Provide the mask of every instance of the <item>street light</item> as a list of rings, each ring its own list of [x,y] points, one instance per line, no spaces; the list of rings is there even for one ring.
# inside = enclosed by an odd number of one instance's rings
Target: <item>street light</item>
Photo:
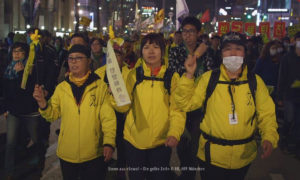
[[[76,24],[77,22],[78,21],[73,21],[73,24]]]
[[[68,31],[71,32],[73,31],[69,28]]]
[[[83,14],[83,10],[79,10],[79,14],[82,15]]]
[[[175,9],[172,7],[170,7],[170,10],[173,11]]]
[[[44,30],[45,28],[45,26],[41,26],[41,29]]]
[[[60,29],[63,31],[65,31],[65,28]]]
[[[27,30],[28,29],[31,27],[28,23],[26,26]]]
[[[77,2],[77,6],[80,6],[82,4],[78,3]]]
[[[99,7],[99,10],[102,10],[102,7]]]

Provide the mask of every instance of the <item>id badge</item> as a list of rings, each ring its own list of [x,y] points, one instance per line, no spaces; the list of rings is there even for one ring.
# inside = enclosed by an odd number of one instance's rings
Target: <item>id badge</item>
[[[238,124],[238,118],[236,112],[234,117],[233,118],[233,114],[229,114],[229,124],[232,125]]]

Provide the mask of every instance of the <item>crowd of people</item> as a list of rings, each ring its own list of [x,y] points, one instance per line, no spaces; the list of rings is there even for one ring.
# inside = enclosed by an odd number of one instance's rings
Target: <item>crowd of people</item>
[[[258,147],[262,148],[262,159],[268,158],[277,145],[285,152],[294,154],[300,160],[300,62],[300,31],[293,37],[271,40],[265,44],[260,36],[247,37],[237,32],[230,32],[221,36],[213,33],[209,35],[201,33],[202,25],[196,17],[189,16],[182,21],[180,30],[176,31],[172,38],[165,38],[161,33],[150,33],[146,35],[129,37],[90,37],[84,32],[74,34],[70,37],[53,37],[47,30],[31,29],[24,34],[9,33],[0,50],[0,114],[3,114],[7,122],[4,166],[7,180],[16,178],[16,155],[19,146],[27,146],[29,138],[35,149],[32,155],[32,161],[38,164],[43,150],[49,146],[50,122],[61,119],[58,141],[57,153],[60,163],[63,179],[67,180],[82,179],[104,179],[108,170],[108,165],[113,153],[117,149],[117,180],[126,180],[126,170],[130,180],[152,179],[157,180],[194,180],[198,169],[203,180],[213,180],[217,179],[240,180],[244,179],[252,162],[256,158]],[[113,96],[106,68],[107,57],[106,48],[108,42],[112,45],[131,103],[123,106],[118,106]],[[170,165],[172,147],[176,148],[180,163],[181,174],[177,177]],[[282,113],[284,121],[278,128],[278,118]],[[26,129],[26,134],[20,129]]]

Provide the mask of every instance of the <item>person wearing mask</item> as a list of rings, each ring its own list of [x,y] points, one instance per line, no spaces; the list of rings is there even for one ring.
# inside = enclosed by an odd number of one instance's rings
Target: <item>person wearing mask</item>
[[[169,165],[171,154],[171,147],[176,147],[184,130],[185,118],[185,113],[179,111],[174,103],[173,94],[176,87],[176,82],[179,77],[178,74],[167,73],[167,69],[164,63],[164,54],[165,46],[163,37],[159,34],[151,33],[142,38],[141,44],[142,64],[130,72],[127,78],[126,86],[132,103],[129,105],[118,107],[112,102],[118,112],[127,112],[127,116],[125,121],[124,134],[124,138],[126,158],[126,164],[133,170],[129,170],[129,178],[132,180],[139,180],[148,179],[163,180],[170,179],[170,169]],[[150,169],[159,168],[151,172]],[[162,171],[161,167],[166,169]]]
[[[105,179],[106,169],[105,163],[110,160],[115,146],[116,124],[116,120],[115,115],[108,98],[107,87],[99,77],[90,70],[90,51],[86,46],[78,45],[73,45],[69,51],[68,62],[70,68],[70,72],[66,79],[57,86],[53,95],[47,103],[42,86],[36,85],[34,91],[33,96],[36,100],[39,106],[39,110],[42,116],[48,121],[53,122],[61,117],[61,128],[58,140],[57,155],[60,161],[63,178],[65,180],[84,179],[88,180]]]
[[[91,66],[91,70],[93,70],[93,71],[105,65],[106,63],[106,55],[103,51],[104,41],[102,39],[98,38],[94,38],[90,41],[91,53],[91,57],[92,61]]]
[[[294,37],[295,41],[295,49],[290,51],[288,54],[283,57],[280,63],[279,77],[278,84],[278,105],[283,106],[284,108],[284,126],[282,135],[282,139],[285,144],[289,141],[296,145],[295,149],[288,150],[296,154],[296,158],[300,158],[300,84],[300,75],[299,71],[300,65],[300,32],[297,32]],[[291,124],[293,125],[291,129]]]
[[[284,46],[285,52],[288,52],[286,53],[290,52],[291,48],[290,50],[290,38],[288,37],[284,37],[283,39],[282,37],[282,42]]]
[[[258,127],[261,137],[261,144],[263,151],[261,156],[263,159],[270,156],[273,149],[277,147],[278,136],[275,112],[275,106],[264,83],[260,77],[248,71],[245,61],[245,46],[246,44],[244,35],[234,32],[230,32],[222,37],[221,46],[220,48],[223,61],[219,69],[206,72],[201,76],[199,81],[195,83],[194,79],[194,75],[197,65],[195,56],[189,55],[185,63],[186,72],[181,78],[175,91],[175,101],[179,108],[187,112],[202,107],[204,115],[203,119],[200,125],[201,133],[197,156],[199,160],[199,165],[205,169],[200,172],[202,180],[211,180],[234,179],[243,180],[251,163],[256,157],[257,151],[257,147],[254,135]]]
[[[279,66],[283,53],[283,47],[279,41],[275,40],[268,42],[264,47],[254,69],[255,73],[257,74],[263,79],[269,90],[272,98],[275,100],[276,91],[276,87],[278,82]]]

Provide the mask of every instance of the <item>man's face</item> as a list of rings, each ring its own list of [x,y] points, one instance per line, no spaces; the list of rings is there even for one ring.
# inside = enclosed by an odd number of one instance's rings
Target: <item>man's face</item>
[[[236,56],[245,57],[245,48],[241,45],[234,44],[232,43],[228,43],[222,50],[222,55],[223,59],[225,57]]]
[[[182,30],[182,37],[184,42],[188,45],[192,45],[196,43],[197,41],[198,36],[199,34],[195,26],[188,24],[184,26]]]

